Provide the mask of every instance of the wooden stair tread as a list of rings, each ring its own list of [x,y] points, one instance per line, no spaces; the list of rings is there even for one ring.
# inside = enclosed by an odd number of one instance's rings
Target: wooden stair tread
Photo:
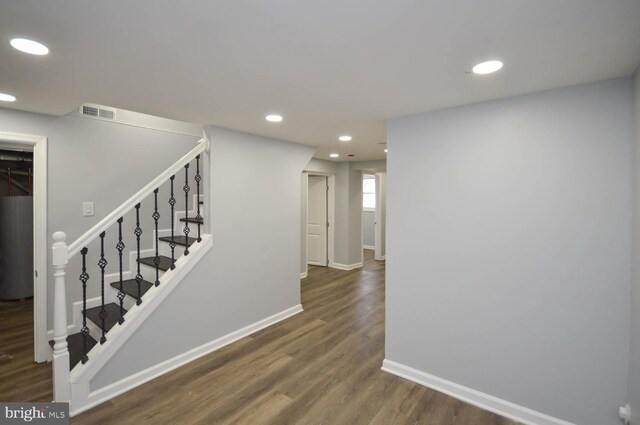
[[[83,342],[84,336],[80,333],[75,333],[77,334],[68,335],[67,339],[69,355],[70,359],[70,370],[72,370],[81,360],[83,356]],[[87,354],[98,342],[89,335],[86,337],[87,341]],[[54,344],[53,340],[48,342],[53,349]]]
[[[197,239],[192,237],[178,236],[174,236],[174,240],[177,245],[186,246],[190,246],[197,241]],[[159,240],[164,242],[171,243],[172,238],[170,236],[166,237],[160,237]]]
[[[160,255],[159,257],[160,261],[158,267],[159,270],[165,271],[169,270],[172,264],[172,259],[166,256]],[[155,256],[140,258],[138,263],[154,268],[156,267],[154,262]]]
[[[203,224],[203,220],[196,220],[195,218],[189,217],[188,219],[186,218],[181,218],[180,221],[183,222],[195,223],[196,224],[198,223]]]
[[[123,280],[123,291],[125,294],[137,299],[138,295],[138,291],[137,282],[135,279],[129,279],[127,280]],[[152,286],[153,288],[153,283],[143,280],[142,279],[140,286],[140,293],[141,298]],[[119,291],[120,287],[120,281],[110,283],[111,287],[112,287]]]
[[[114,303],[104,304],[104,309],[106,313],[104,328],[105,333],[109,331],[111,328],[117,324],[120,318],[120,306]],[[102,321],[100,318],[100,312],[102,308],[101,306],[97,306],[86,310],[86,315],[87,319],[92,321],[97,327],[102,329]],[[96,335],[95,338],[100,338],[102,335]],[[126,313],[126,308],[123,312]]]

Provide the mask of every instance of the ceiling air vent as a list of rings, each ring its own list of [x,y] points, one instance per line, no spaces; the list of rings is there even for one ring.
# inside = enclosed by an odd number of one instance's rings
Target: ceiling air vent
[[[112,108],[102,107],[104,106],[86,104],[79,107],[79,115],[85,116],[107,120],[115,120],[116,116],[116,109]]]

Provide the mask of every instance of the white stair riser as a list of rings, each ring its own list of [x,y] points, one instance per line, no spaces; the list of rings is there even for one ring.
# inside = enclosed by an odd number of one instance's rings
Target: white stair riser
[[[101,339],[101,331],[98,325],[92,322],[91,320],[87,319],[87,326],[89,329],[91,338],[92,338],[99,343],[100,337]]]
[[[185,226],[185,222],[180,221],[180,219],[185,218],[186,214],[184,211],[179,211],[175,213],[175,218],[174,227],[176,235],[184,235],[183,230]],[[192,236],[197,233],[197,223],[189,223],[190,232],[189,236]],[[196,211],[188,211],[188,218],[195,218],[197,214]],[[201,228],[201,233],[204,233],[204,226],[202,223]],[[201,208],[200,216],[204,217],[204,212]]]
[[[156,279],[156,271],[155,267],[144,265],[146,264],[141,264],[140,267],[140,272],[142,275],[144,280],[145,280],[151,283],[155,283]],[[158,276],[160,277],[165,273],[161,270],[159,270],[159,274]]]
[[[127,311],[131,309],[136,303],[136,298],[133,297],[127,294],[125,294],[125,296],[123,300],[123,306]],[[113,301],[111,301],[117,305],[119,305],[119,301],[117,297],[118,291],[119,293],[119,288],[110,287],[110,291],[111,293],[110,295]]]
[[[136,306],[136,300],[135,298],[128,295],[127,294],[123,300],[123,306],[127,311],[131,309],[135,304]],[[118,303],[119,305],[119,300]],[[126,321],[126,316],[125,319]]]

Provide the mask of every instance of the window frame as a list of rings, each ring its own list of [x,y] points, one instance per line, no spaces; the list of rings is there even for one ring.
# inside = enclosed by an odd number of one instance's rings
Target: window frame
[[[373,194],[376,198],[377,201],[376,184],[376,176],[374,175],[363,175],[362,180],[362,201],[361,203],[363,212],[375,212],[376,210],[375,205],[374,203],[374,207],[365,207],[364,204],[364,195],[367,194]],[[364,181],[366,180],[372,180],[374,183],[373,188],[374,186],[374,191],[372,192],[365,192],[364,189]]]

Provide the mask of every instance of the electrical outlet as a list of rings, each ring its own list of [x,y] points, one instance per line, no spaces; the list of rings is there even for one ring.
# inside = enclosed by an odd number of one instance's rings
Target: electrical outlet
[[[83,202],[83,215],[84,217],[93,216],[94,214],[94,203],[92,202]]]

